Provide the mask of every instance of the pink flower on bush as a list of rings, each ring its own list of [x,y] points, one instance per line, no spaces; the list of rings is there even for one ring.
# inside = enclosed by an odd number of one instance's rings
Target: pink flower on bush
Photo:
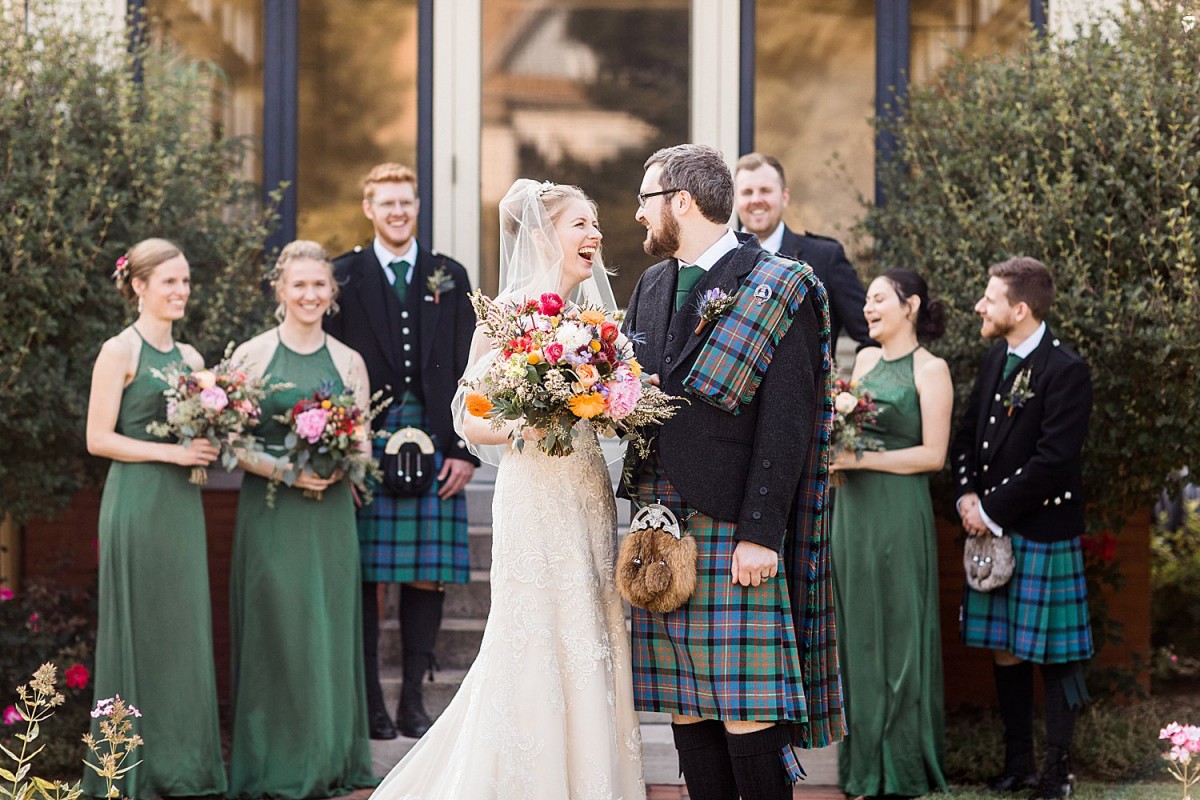
[[[1192,759],[1193,755],[1200,755],[1200,726],[1190,725],[1181,725],[1177,722],[1172,722],[1160,731],[1160,740],[1169,740],[1172,745],[1171,751],[1163,756],[1169,760],[1183,764],[1188,764]]]
[[[5,586],[0,586],[0,602],[10,600],[15,596],[14,592],[9,588]]]
[[[545,293],[541,295],[538,305],[539,312],[547,316],[555,316],[559,314],[563,307],[563,300],[558,294],[552,293]]]
[[[13,705],[9,705],[2,711],[2,720],[5,725],[12,725],[17,724],[23,721],[23,718],[18,710]]]
[[[76,663],[66,670],[64,674],[65,682],[69,688],[80,689],[85,688],[88,684],[90,677],[90,673],[86,666]]]
[[[313,408],[298,415],[295,419],[295,427],[298,435],[310,443],[315,443],[319,441],[325,429],[328,418],[328,412],[322,408]]]
[[[606,384],[608,391],[609,415],[615,420],[620,420],[632,413],[642,394],[642,388],[639,380],[631,377],[628,379],[613,381]]]
[[[39,625],[40,615],[36,612],[32,612],[27,619],[27,625],[32,632],[39,632]]]
[[[547,362],[552,364],[558,362],[562,359],[564,351],[563,345],[557,342],[553,342],[546,346],[543,351],[546,358]]]
[[[228,396],[224,390],[216,385],[203,390],[200,394],[200,401],[203,408],[210,410],[219,412],[226,408],[229,402]]]

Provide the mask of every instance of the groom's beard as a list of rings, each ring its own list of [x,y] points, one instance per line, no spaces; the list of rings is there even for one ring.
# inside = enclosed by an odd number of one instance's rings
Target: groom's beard
[[[644,250],[648,255],[661,259],[668,259],[674,257],[679,248],[680,242],[680,229],[677,221],[669,210],[668,204],[664,203],[660,216],[660,227],[657,233],[652,228],[647,228],[647,237],[643,244]]]

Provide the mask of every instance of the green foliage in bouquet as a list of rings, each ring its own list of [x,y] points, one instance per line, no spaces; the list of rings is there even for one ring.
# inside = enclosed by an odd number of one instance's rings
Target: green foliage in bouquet
[[[928,86],[914,90],[897,126],[898,160],[882,174],[888,205],[869,208],[862,226],[875,240],[874,258],[880,265],[912,267],[926,273],[949,308],[947,333],[936,348],[950,362],[962,407],[984,349],[972,309],[987,282],[986,266],[1020,253],[1043,260],[1054,274],[1059,291],[1051,324],[1060,338],[1078,351],[1091,368],[1096,400],[1087,442],[1085,478],[1094,530],[1117,530],[1132,511],[1146,508],[1170,471],[1200,460],[1200,404],[1200,347],[1194,321],[1200,318],[1200,68],[1200,30],[1184,30],[1181,6],[1171,2],[1143,4],[1115,18],[1111,40],[1097,32],[1072,41],[1029,42],[1023,52],[1013,56],[957,61]]]
[[[179,243],[190,262],[194,289],[188,315],[175,333],[198,347],[211,361],[231,337],[240,340],[265,326],[269,310],[260,288],[264,245],[274,211],[263,207],[261,188],[244,177],[251,142],[224,137],[215,118],[223,77],[212,67],[184,59],[165,47],[148,44],[130,55],[126,36],[82,21],[77,6],[41,0],[24,3],[0,5],[0,256],[0,308],[0,407],[0,441],[5,442],[5,458],[0,461],[0,507],[21,520],[62,507],[90,475],[83,440],[90,369],[102,341],[117,332],[133,311],[119,297],[109,277],[116,259],[142,238],[161,235]]]

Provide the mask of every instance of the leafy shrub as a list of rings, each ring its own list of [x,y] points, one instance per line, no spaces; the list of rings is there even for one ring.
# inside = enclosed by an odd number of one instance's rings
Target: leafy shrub
[[[1180,526],[1174,530],[1161,527],[1153,532],[1151,569],[1152,591],[1151,614],[1153,644],[1167,651],[1160,675],[1165,678],[1194,676],[1196,660],[1200,658],[1200,504],[1187,500]]]
[[[188,318],[176,332],[210,357],[218,356],[228,339],[242,339],[264,326],[267,306],[261,290],[262,248],[272,219],[261,203],[261,190],[242,176],[250,142],[220,136],[211,118],[214,70],[147,46],[130,55],[123,37],[57,17],[70,5],[33,0],[24,4],[0,3],[0,270],[0,309],[0,441],[5,442],[5,457],[0,460],[0,507],[21,520],[62,507],[89,474],[82,441],[91,367],[102,340],[116,333],[130,312],[109,281],[115,259],[138,240],[161,235],[179,243],[191,263],[194,291]],[[134,80],[136,63],[141,65],[141,80]]]

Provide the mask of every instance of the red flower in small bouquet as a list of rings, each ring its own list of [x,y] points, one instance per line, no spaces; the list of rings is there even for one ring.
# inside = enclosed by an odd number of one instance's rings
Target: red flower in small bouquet
[[[674,399],[649,383],[637,361],[631,343],[602,309],[567,305],[559,295],[547,292],[538,299],[517,303],[492,301],[477,290],[470,295],[481,325],[499,352],[486,373],[468,387],[475,390],[465,398],[468,414],[492,420],[495,428],[510,420],[521,420],[521,428],[534,427],[545,433],[537,445],[549,455],[567,455],[573,451],[573,429],[580,419],[590,420],[597,429],[612,429],[644,453],[649,444],[644,430],[661,424],[675,413]],[[524,438],[516,435],[517,448],[524,448]]]
[[[330,383],[324,382],[310,396],[300,400],[285,413],[275,417],[290,428],[284,442],[289,467],[279,478],[290,487],[303,470],[307,470],[326,480],[340,469],[362,492],[367,493],[366,477],[378,477],[377,463],[361,445],[370,438],[370,423],[388,402],[364,409],[359,406],[352,391],[336,392]],[[303,496],[320,501],[324,493],[305,489]],[[268,494],[268,503],[273,505],[274,494],[272,490]],[[378,392],[372,401],[380,397]]]
[[[262,447],[250,430],[259,424],[261,403],[266,394],[290,386],[284,383],[268,384],[268,377],[252,378],[229,358],[233,347],[231,342],[222,360],[212,368],[193,372],[184,363],[172,364],[162,370],[153,370],[153,374],[167,384],[164,394],[167,399],[167,422],[152,422],[147,425],[147,432],[163,438],[173,436],[184,445],[197,438],[207,439],[220,453],[220,463],[230,472],[236,467],[239,458],[253,457]],[[190,483],[204,485],[208,479],[206,467],[192,467]]]
[[[843,451],[853,452],[858,459],[866,451],[882,451],[885,444],[878,438],[864,433],[865,426],[876,423],[877,406],[873,396],[856,382],[837,379],[834,384],[834,413],[831,431],[831,444],[834,452]],[[842,485],[845,477],[836,471],[831,478],[832,485]]]

